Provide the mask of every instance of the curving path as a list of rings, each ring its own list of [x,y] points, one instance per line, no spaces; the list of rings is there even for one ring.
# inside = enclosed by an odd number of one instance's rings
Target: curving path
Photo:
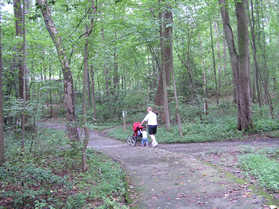
[[[120,141],[103,136],[91,130],[90,137],[89,147],[98,151],[102,152],[116,160],[120,161],[127,171],[129,177],[132,203],[131,208],[156,209],[256,209],[267,208],[264,204],[264,198],[255,194],[249,189],[247,185],[235,183],[233,179],[228,177],[220,169],[216,169],[203,160],[199,157],[210,150],[215,150],[226,153],[230,150],[238,150],[243,146],[243,142],[224,142],[193,144],[160,145],[156,148],[136,146],[132,147]],[[279,148],[279,141],[264,140],[266,141],[258,141],[254,143],[249,143],[249,146],[262,147],[275,147]],[[53,122],[48,124],[44,123],[45,127],[61,128],[61,124],[53,124]],[[136,187],[137,195],[133,195]]]

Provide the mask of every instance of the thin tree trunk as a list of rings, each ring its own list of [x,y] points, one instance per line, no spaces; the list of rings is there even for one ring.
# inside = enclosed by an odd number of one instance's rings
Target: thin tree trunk
[[[179,109],[179,102],[177,94],[176,82],[175,77],[174,68],[172,72],[173,81],[174,95],[176,104],[175,108],[176,112],[175,110],[176,114],[176,120],[178,127],[179,135],[182,137],[183,136],[182,127],[180,114]]]
[[[24,85],[25,91],[24,89],[25,99],[26,101],[30,99],[29,79],[29,69],[27,67],[27,49],[26,32],[27,34],[26,29],[25,18],[28,11],[28,8],[29,0],[23,0],[23,35],[23,60],[24,78]]]
[[[88,87],[88,47],[88,35],[89,37],[88,31],[88,27],[86,24],[85,46],[84,44],[84,61],[83,80],[83,100],[82,104],[83,116],[83,127],[85,135],[84,138],[82,153],[82,170],[85,171],[89,168],[88,167],[86,159],[86,152],[89,139],[89,131],[87,125],[87,108],[88,98],[87,100],[88,91],[87,87]]]
[[[185,54],[184,51],[182,56],[181,56],[178,51],[179,50],[175,48],[177,56],[181,63],[185,68],[188,74],[189,80],[189,88],[191,93],[191,97],[193,100],[194,94],[194,89],[193,76],[193,72],[192,72],[190,60],[191,60],[190,55],[190,51],[191,37],[189,34],[188,39],[188,44],[185,44],[185,48],[187,45],[187,50]],[[184,41],[183,42],[184,44]]]
[[[203,84],[204,98],[203,111],[205,115],[208,115],[208,93],[207,84],[207,80],[205,66],[203,66],[204,70],[203,71]]]
[[[263,53],[264,69],[263,87],[264,88],[265,96],[266,103],[268,104],[270,113],[270,117],[271,116],[273,120],[274,118],[273,107],[271,95],[269,89],[269,74],[267,62],[266,53],[265,33],[263,30]]]
[[[83,142],[82,155],[82,170],[85,172],[88,168],[86,157],[86,152],[89,140],[89,130],[87,124],[87,110],[89,102],[89,96],[91,95],[88,95],[89,89],[88,82],[89,84],[89,75],[88,64],[88,60],[89,52],[88,54],[89,37],[93,29],[94,25],[94,17],[96,12],[95,1],[96,0],[91,0],[92,3],[90,13],[91,17],[90,21],[91,19],[90,29],[86,23],[85,28],[86,26],[85,31],[84,35],[85,35],[84,55],[84,62],[83,81],[83,101],[82,105],[83,113],[83,127],[85,135],[84,138]]]
[[[250,21],[250,26],[251,38],[252,36],[251,42],[253,53],[253,57],[255,68],[255,82],[257,93],[257,100],[260,108],[262,105],[261,93],[260,84],[260,71],[257,58],[256,38],[255,29],[255,24],[254,9],[253,0],[250,1],[251,13]]]
[[[277,89],[277,84],[276,77],[272,77],[273,85],[273,91],[276,91]]]
[[[114,47],[113,57],[114,63],[113,81],[114,93],[114,95],[118,95],[119,87],[119,80],[118,65],[118,56],[117,49],[118,48]],[[115,40],[117,40],[117,35],[115,31]]]
[[[251,80],[252,84],[252,90],[251,88],[252,92],[252,102],[255,103],[256,103],[257,98],[256,93],[256,81],[255,70],[252,75],[253,77],[252,78],[252,82]]]
[[[93,111],[93,118],[96,119],[96,105],[95,90],[95,82],[94,73],[94,69],[93,65],[90,66],[91,82],[91,94],[93,95],[91,95]]]
[[[213,35],[212,22],[210,19],[210,32],[211,48],[212,55],[213,69],[214,75],[215,87],[216,97],[216,101],[217,105],[219,105],[219,101],[218,88],[217,75],[216,64],[215,53],[214,44]]]
[[[191,64],[191,36],[189,33],[188,38],[187,50],[185,56],[186,67],[188,74],[190,82],[191,95],[191,99],[194,99],[194,85],[193,72]]]
[[[88,80],[87,86],[88,92],[88,100],[89,106],[92,110],[92,99],[91,86],[90,73],[88,69],[88,76],[87,74]]]
[[[107,59],[106,52],[104,52],[104,70],[105,84],[105,88],[106,96],[108,97],[110,93],[110,83],[109,72],[106,62],[107,62],[106,59]],[[105,42],[105,39],[104,28],[102,24],[101,33],[103,42]]]
[[[49,91],[49,97],[50,111],[50,118],[53,118],[53,106],[52,102],[53,104],[52,99],[52,88],[50,88]],[[49,65],[49,85],[51,85],[52,81],[51,82],[52,76],[51,69],[51,65]]]
[[[4,130],[3,125],[4,127],[3,118],[3,102],[2,79],[2,73],[3,69],[2,56],[2,26],[2,16],[1,5],[0,7],[0,166],[2,166],[5,160],[5,156],[4,141]]]
[[[25,77],[26,73],[25,73],[27,68],[26,61],[26,31],[25,20],[26,4],[25,0],[22,0],[22,35],[23,39],[22,58],[22,67],[23,65],[22,71],[23,69],[22,76],[24,77],[20,78],[22,81],[22,85],[23,105],[25,111],[26,108],[26,88],[27,84],[26,83],[27,79]],[[23,111],[22,116],[22,141],[21,143],[22,147],[22,151],[24,151],[25,137],[25,127],[26,119],[25,114]]]
[[[62,66],[63,75],[64,79],[64,107],[65,105],[67,123],[66,125],[68,137],[73,140],[79,140],[78,129],[77,131],[76,122],[75,109],[73,85],[72,73],[69,65],[69,61],[64,48],[63,45],[62,40],[51,17],[51,13],[46,0],[36,0],[37,3],[40,7],[45,23],[47,29],[49,33],[56,48],[59,60]]]
[[[215,29],[217,36],[217,41],[216,45],[217,49],[217,59],[220,60],[221,60],[221,56],[220,43],[219,35],[220,33],[219,28],[219,24],[217,21],[215,25]],[[221,65],[220,63],[218,66],[218,86],[217,88],[218,92],[217,90],[218,98],[222,97],[221,96],[221,90],[222,84],[221,80],[222,82]]]
[[[266,104],[268,104],[271,117],[274,118],[273,107],[271,95],[269,89],[269,72],[266,55],[266,45],[265,30],[265,26],[263,22],[262,23],[261,31],[262,37],[262,45],[260,41],[260,47],[262,52],[263,62],[263,70],[264,68],[263,75],[263,79],[262,77],[264,91],[265,95],[265,100]],[[263,7],[263,2],[264,1],[260,0],[260,4],[259,7],[261,8],[261,12],[262,18],[262,20],[264,16]]]

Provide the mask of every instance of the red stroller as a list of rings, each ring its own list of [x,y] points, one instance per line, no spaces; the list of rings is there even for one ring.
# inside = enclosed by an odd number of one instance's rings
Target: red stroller
[[[143,127],[140,122],[135,122],[133,125],[133,134],[132,136],[128,136],[127,138],[127,142],[129,145],[136,146],[137,141],[141,141],[142,137],[142,132],[141,134]]]

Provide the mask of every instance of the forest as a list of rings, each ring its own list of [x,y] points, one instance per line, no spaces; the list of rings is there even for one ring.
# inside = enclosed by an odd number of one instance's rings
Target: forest
[[[181,144],[200,143],[230,142],[236,140],[241,143],[265,139],[270,140],[270,147],[252,148],[245,144],[237,154],[238,166],[248,182],[252,179],[269,197],[265,204],[273,205],[278,204],[279,194],[279,119],[278,88],[279,48],[279,2],[274,0],[100,0],[3,0],[0,4],[0,208],[132,208],[133,201],[125,168],[106,154],[90,148],[94,142],[96,132],[124,143],[132,131],[132,124],[143,119],[146,113],[146,107],[151,106],[158,115],[159,124],[157,137],[159,144],[177,145]]]

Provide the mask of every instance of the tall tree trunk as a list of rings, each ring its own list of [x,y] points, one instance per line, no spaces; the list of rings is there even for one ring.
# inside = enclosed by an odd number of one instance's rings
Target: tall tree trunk
[[[176,104],[175,109],[176,116],[176,120],[178,127],[179,134],[182,138],[183,134],[181,120],[179,109],[179,102],[177,94],[177,90],[175,76],[174,69],[172,69],[173,86],[174,90],[174,95]]]
[[[170,128],[170,118],[169,114],[168,99],[167,85],[166,76],[166,72],[164,68],[166,67],[163,66],[162,78],[163,82],[163,105],[165,120],[166,129],[169,130]]]
[[[157,93],[155,100],[155,104],[159,106],[163,105],[163,115],[161,111],[162,118],[162,122],[166,123],[166,128],[169,129],[170,127],[170,118],[168,104],[168,93],[167,89],[169,85],[170,81],[170,74],[172,71],[173,67],[173,63],[172,40],[172,25],[173,21],[172,14],[170,8],[166,8],[164,11],[159,13],[160,23],[160,36],[161,58],[161,70],[159,79],[159,83]],[[159,0],[159,5],[161,1]],[[159,88],[164,87],[161,89]]]
[[[14,12],[16,20],[16,35],[21,37],[22,39],[17,52],[18,60],[17,59],[17,64],[19,72],[18,71],[19,87],[19,96],[23,101],[23,108],[25,109],[26,94],[25,93],[25,84],[26,78],[25,80],[26,59],[26,43],[25,22],[25,0],[14,0]],[[22,152],[24,151],[25,137],[25,121],[26,123],[25,117],[24,110],[21,114],[21,134],[22,132],[21,146]]]
[[[23,73],[24,69],[23,64],[23,41],[22,41],[17,45],[16,62],[16,67],[18,71],[19,89],[19,96],[22,100],[23,98],[23,93],[24,95],[23,88],[23,80],[24,76]],[[22,21],[23,15],[22,1],[20,0],[13,0],[14,13],[15,17],[16,36],[22,38],[21,40],[23,40],[23,19]]]
[[[94,24],[94,17],[96,12],[95,1],[96,0],[91,0],[92,4],[91,6],[89,15],[91,15],[90,22],[91,22],[90,27],[90,29],[86,23],[85,27],[85,31],[84,35],[85,35],[84,56],[84,61],[83,82],[83,101],[82,105],[83,113],[83,127],[85,136],[84,136],[82,152],[82,170],[85,171],[89,168],[88,167],[86,157],[86,152],[89,140],[89,130],[87,124],[87,110],[89,102],[89,96],[91,95],[88,95],[89,89],[88,82],[89,84],[89,79],[88,60],[89,54],[88,50],[89,40],[88,40],[90,35],[93,30]]]
[[[113,57],[114,63],[113,79],[114,95],[117,95],[119,90],[119,81],[118,66],[118,56],[117,49],[118,48],[114,47]],[[115,31],[115,40],[117,40],[117,35]]]
[[[172,23],[173,25],[173,19],[172,12],[170,7],[168,7],[164,13],[163,22],[163,37],[164,37],[163,41],[164,43],[163,47],[164,53],[164,58],[163,56],[164,61],[166,76],[166,83],[167,87],[170,85],[171,75],[172,70],[173,72],[173,39],[172,41],[173,28]]]
[[[105,84],[105,88],[106,96],[108,97],[110,93],[110,85],[109,70],[107,66],[106,59],[107,61],[107,56],[105,50],[104,52],[104,70]],[[102,24],[101,33],[103,42],[105,43],[105,39],[104,28]]]
[[[230,21],[227,2],[226,0],[219,0],[220,8],[223,24],[223,29],[225,38],[228,48],[230,56],[230,60],[232,71],[233,78],[234,90],[233,92],[236,99],[237,108],[238,112],[238,129],[241,130],[241,108],[239,100],[239,86],[238,82],[239,72],[239,61],[236,47],[235,46],[234,37],[231,25],[230,26]]]
[[[87,125],[87,108],[88,98],[87,100],[88,91],[87,87],[88,87],[88,46],[88,39],[89,35],[88,30],[88,26],[86,25],[85,41],[84,50],[84,61],[83,80],[83,100],[82,104],[83,116],[83,127],[85,136],[84,137],[82,153],[82,170],[85,171],[89,168],[88,167],[86,159],[86,152],[89,139],[89,131]]]
[[[159,13],[159,20],[160,42],[160,53],[161,55],[160,66],[158,67],[159,71],[158,84],[157,91],[155,97],[154,103],[160,108],[159,110],[162,122],[165,123],[165,117],[162,108],[163,103],[164,99],[163,82],[163,59],[162,61],[163,53],[163,15],[161,10]],[[159,7],[160,5],[161,0],[159,0]]]
[[[92,64],[90,67],[91,83],[91,94],[93,95],[91,95],[93,111],[93,118],[96,119],[96,104],[95,89],[95,83],[94,72],[94,68]]]
[[[187,50],[185,56],[186,67],[188,74],[190,82],[191,96],[192,101],[194,98],[194,88],[195,90],[194,83],[193,72],[191,64],[191,42],[192,38],[191,34],[188,35],[188,39]]]
[[[172,12],[170,7],[168,7],[165,12],[164,14],[163,21],[163,32],[164,36],[163,49],[164,49],[163,56],[163,77],[164,97],[164,109],[166,120],[166,126],[167,130],[170,129],[170,117],[168,101],[168,87],[170,84],[171,72],[173,72],[173,42],[172,38],[173,28],[172,30],[173,19]]]
[[[15,57],[16,63],[16,67],[18,74],[18,86],[19,86],[18,90],[18,94],[20,99],[24,100],[25,96],[24,87],[24,70],[25,64],[24,66],[25,58],[25,51],[24,53],[25,47],[25,42],[24,19],[23,21],[24,15],[24,11],[23,13],[24,7],[24,0],[13,0],[14,13],[15,17],[16,35],[16,36],[21,38],[19,44],[17,44],[16,51],[16,59]],[[24,113],[22,112],[20,117],[21,123],[21,131],[22,135],[21,143],[21,147],[22,153],[24,150],[24,138],[25,132],[24,128],[25,124],[25,120]]]
[[[229,14],[227,9],[227,5],[226,0],[218,0],[221,7],[221,12],[223,23],[223,27],[225,36],[228,46],[230,54],[231,62],[234,78],[234,83],[236,86],[236,90],[238,110],[238,130],[247,130],[252,127],[251,110],[250,88],[249,65],[249,48],[248,25],[248,17],[246,13],[245,5],[247,0],[235,1],[235,10],[237,18],[238,40],[239,56],[234,43],[234,39],[232,29],[230,25]]]
[[[239,96],[241,108],[241,117],[240,130],[248,130],[252,128],[251,98],[250,95],[250,83],[249,60],[249,42],[248,21],[248,17],[246,11],[247,0],[240,0],[242,1],[235,0],[235,8],[237,19],[238,38],[239,58],[239,83],[240,87]]]
[[[220,35],[219,24],[217,21],[215,25],[215,29],[217,36],[217,41],[216,45],[217,49],[217,59],[220,60],[221,60],[221,56],[220,43]],[[217,90],[218,98],[222,97],[221,96],[222,79],[221,66],[221,64],[219,64],[218,67],[218,85]]]
[[[3,120],[3,104],[2,81],[2,73],[3,69],[2,56],[2,21],[2,15],[1,17],[2,9],[0,5],[0,166],[2,166],[5,160],[4,155],[5,157],[4,142],[4,130],[3,125],[4,127]]]
[[[178,51],[178,49],[176,49],[176,53],[181,63],[185,68],[188,74],[189,80],[189,87],[191,94],[190,96],[192,100],[194,96],[194,87],[193,74],[191,66],[190,48],[191,44],[191,36],[190,34],[188,35],[187,44],[185,44],[185,47],[187,47],[187,49],[185,53],[183,51],[183,55],[181,56]],[[184,44],[184,41],[183,42]]]
[[[215,86],[216,98],[216,102],[218,106],[219,104],[219,100],[218,89],[217,74],[216,66],[215,51],[214,46],[213,33],[212,24],[213,24],[211,20],[210,21],[210,32],[211,48],[212,56],[213,68],[214,76]]]
[[[29,78],[29,69],[27,67],[27,48],[26,33],[27,35],[26,28],[26,23],[25,18],[29,8],[28,9],[29,0],[23,0],[23,35],[23,60],[24,78],[24,88],[25,100],[29,100],[30,98]]]
[[[64,105],[66,112],[67,125],[66,125],[68,137],[73,140],[79,140],[79,137],[76,125],[75,107],[74,98],[73,84],[72,73],[69,65],[69,61],[64,48],[63,45],[62,40],[60,36],[52,19],[50,9],[46,0],[36,0],[37,3],[40,7],[40,9],[44,19],[46,27],[49,33],[56,48],[59,60],[62,66],[63,75],[64,79]]]
[[[53,101],[52,96],[52,90],[50,87],[49,92],[49,97],[50,111],[50,118],[53,118],[53,104],[51,103],[53,103],[52,99]],[[49,65],[49,84],[50,86],[52,82],[52,78],[51,65]]]
[[[266,39],[265,34],[266,36],[265,29],[265,25],[264,21],[261,22],[261,25],[260,22],[260,18],[263,20],[265,15],[263,9],[264,5],[262,0],[259,1],[261,2],[256,1],[256,6],[258,9],[258,22],[258,26],[262,36],[260,37],[259,38],[259,47],[261,52],[263,63],[263,73],[261,77],[261,78],[263,85],[264,92],[265,104],[268,104],[271,117],[274,118],[273,107],[272,100],[269,89],[269,71],[267,62],[266,51]],[[260,8],[260,12],[259,10]],[[260,16],[261,14],[261,18]]]
[[[226,40],[227,39],[223,38],[223,63],[224,61],[223,68],[223,74],[224,78],[228,77],[226,76],[227,70],[227,45]],[[233,103],[235,104],[237,103],[236,94],[236,89],[234,85],[233,88]]]
[[[88,69],[88,76],[87,74],[88,80],[87,86],[88,92],[88,99],[89,107],[92,108],[92,101],[91,86],[90,73]]]
[[[205,115],[208,115],[208,93],[207,84],[206,69],[204,64],[203,69],[204,67],[203,74],[203,84],[204,98],[203,111]]]
[[[254,69],[255,79],[255,83],[257,95],[257,100],[260,107],[262,106],[261,92],[260,83],[260,69],[258,64],[257,53],[256,37],[255,28],[255,24],[254,9],[253,0],[251,0],[250,3],[251,10],[250,21],[249,20],[250,24],[251,39],[251,43],[253,52],[253,59],[255,67]]]

